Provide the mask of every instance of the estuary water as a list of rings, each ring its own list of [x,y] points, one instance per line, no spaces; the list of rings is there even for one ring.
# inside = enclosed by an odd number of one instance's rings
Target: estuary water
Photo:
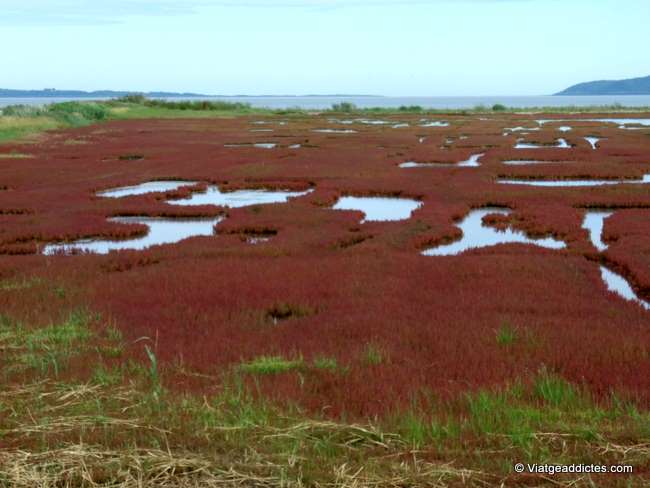
[[[466,109],[473,108],[479,105],[491,106],[498,103],[511,107],[559,107],[605,105],[620,104],[627,107],[644,106],[650,106],[650,95],[618,95],[596,96],[459,96],[455,97],[445,96],[438,97],[410,96],[406,97],[394,96],[240,96],[226,97],[222,96],[205,98],[207,100],[219,100],[248,103],[255,107],[266,107],[276,109],[280,109],[296,107],[306,109],[321,109],[330,108],[333,103],[349,102],[363,108],[374,107],[394,108],[404,105],[418,105],[425,108],[438,109]],[[76,99],[66,98],[39,97],[37,98],[0,98],[0,107],[16,104],[39,105],[72,100],[90,100],[90,98],[80,98]],[[181,97],[170,97],[165,100],[188,100]],[[190,100],[201,100],[204,98],[191,98]]]

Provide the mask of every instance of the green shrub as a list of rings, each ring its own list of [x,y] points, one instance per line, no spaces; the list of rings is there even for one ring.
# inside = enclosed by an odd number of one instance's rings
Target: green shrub
[[[342,103],[337,103],[333,104],[331,110],[335,112],[341,112],[348,113],[353,112],[358,110],[357,106],[353,103],[349,102],[340,102]]]
[[[109,115],[109,109],[103,104],[92,102],[63,102],[50,105],[47,109],[48,113],[56,118],[73,126],[78,126],[87,125],[93,122],[107,119]]]
[[[213,101],[204,100],[192,101],[188,100],[176,101],[172,101],[157,99],[145,99],[143,103],[145,106],[169,109],[180,110],[207,111],[238,111],[251,109],[251,105],[247,103],[237,102],[231,102],[219,100]]]
[[[143,94],[137,93],[132,93],[115,99],[116,102],[126,103],[143,104],[148,100]]]
[[[418,105],[412,105],[408,106],[402,105],[397,109],[401,112],[422,112],[424,108]]]
[[[499,103],[492,105],[492,111],[497,112],[502,112],[507,110],[507,107],[504,105]]]
[[[44,113],[44,109],[40,107],[36,106],[24,105],[10,105],[2,108],[2,115],[8,116],[19,117],[33,117],[45,114]]]

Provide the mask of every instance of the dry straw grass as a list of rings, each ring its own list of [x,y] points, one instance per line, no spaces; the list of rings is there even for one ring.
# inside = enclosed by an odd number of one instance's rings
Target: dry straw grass
[[[68,385],[46,381],[8,388],[0,392],[0,403],[18,405],[34,404],[33,411],[17,412],[22,420],[7,428],[7,424],[0,423],[0,438],[12,441],[13,445],[34,445],[34,441],[40,439],[44,448],[34,449],[20,448],[0,449],[0,486],[32,488],[80,488],[109,487],[113,488],[168,487],[298,487],[308,486],[342,488],[427,486],[440,487],[460,484],[466,486],[489,486],[490,476],[480,472],[456,467],[451,463],[433,463],[421,461],[399,436],[382,432],[373,426],[349,425],[326,421],[287,421],[287,427],[263,425],[214,427],[211,433],[243,433],[247,442],[245,448],[234,451],[219,448],[193,451],[170,447],[177,427],[161,428],[144,418],[134,418],[131,414],[142,400],[142,393],[130,387],[106,387],[92,384]],[[312,445],[318,443],[334,446],[350,454],[350,463],[338,456],[324,467],[320,478],[310,479],[300,467],[307,459],[299,452],[265,452],[259,446],[274,443]],[[114,431],[119,438],[131,431],[147,431],[168,444],[162,448],[121,447],[114,448],[83,442],[84,434],[98,428]],[[103,415],[82,415],[76,414],[90,398],[100,402],[110,399],[122,407]],[[79,442],[62,444],[51,439],[78,437]],[[359,463],[357,459],[368,460],[370,464]]]
[[[457,484],[472,486],[492,486],[486,481],[479,481],[480,474],[469,470],[460,470],[444,464],[437,465],[423,462],[396,464],[388,475],[379,477],[364,471],[363,467],[353,467],[346,464],[333,467],[331,481],[307,483],[299,478],[284,475],[286,467],[256,460],[254,456],[235,465],[229,460],[209,459],[189,453],[154,450],[113,451],[79,444],[38,454],[20,450],[0,452],[0,477],[8,486],[36,488],[70,488],[108,486],[123,488],[135,488],[155,486],[192,487],[290,487],[316,486],[343,488],[425,486],[430,487],[441,487]]]

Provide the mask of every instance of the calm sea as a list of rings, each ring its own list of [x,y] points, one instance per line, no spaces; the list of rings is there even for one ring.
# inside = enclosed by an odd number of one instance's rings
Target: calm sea
[[[379,107],[392,108],[404,105],[418,105],[426,108],[441,109],[457,109],[472,108],[478,105],[491,106],[498,103],[511,107],[555,107],[605,105],[620,104],[627,107],[644,106],[650,106],[650,95],[614,95],[610,96],[485,96],[463,97],[314,97],[305,96],[285,97],[213,97],[208,100],[220,100],[248,103],[255,107],[266,107],[276,109],[297,107],[305,109],[320,109],[329,108],[333,103],[350,102],[362,108],[373,107]],[[81,99],[59,98],[0,98],[0,107],[16,104],[41,105],[50,103],[73,100],[90,100],[86,98]],[[184,98],[169,98],[169,100],[181,100]]]

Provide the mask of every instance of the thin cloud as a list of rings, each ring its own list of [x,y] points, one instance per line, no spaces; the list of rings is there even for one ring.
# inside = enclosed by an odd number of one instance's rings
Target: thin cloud
[[[211,7],[246,8],[291,8],[312,10],[329,9],[340,9],[350,7],[420,6],[444,3],[514,3],[527,2],[532,0],[244,0],[240,1],[232,0],[109,0],[101,1],[89,0],[2,0],[2,10],[0,14],[0,25],[12,26],[41,25],[85,25],[108,24],[120,22],[129,17],[148,17],[190,15],[198,13],[201,8]]]
[[[101,2],[84,0],[77,1],[67,0],[3,0],[2,11],[0,15],[0,25],[76,25],[108,24],[119,22],[128,17],[145,17],[188,15],[197,13],[197,7],[208,5],[213,2],[205,1],[151,0],[114,0]]]

